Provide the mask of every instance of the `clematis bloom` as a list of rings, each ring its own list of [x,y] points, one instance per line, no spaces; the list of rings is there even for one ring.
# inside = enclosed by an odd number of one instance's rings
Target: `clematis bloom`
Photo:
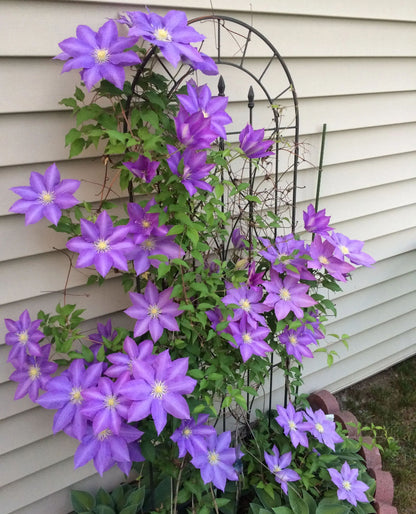
[[[25,214],[25,225],[36,223],[44,217],[48,219],[52,224],[57,225],[62,215],[62,209],[68,209],[80,203],[73,195],[80,185],[80,181],[72,179],[67,179],[61,180],[59,171],[55,163],[47,168],[44,175],[34,171],[30,175],[30,186],[13,187],[11,190],[23,198],[18,200],[10,207],[9,211],[14,213]]]
[[[95,223],[81,218],[81,236],[70,239],[67,243],[68,249],[79,254],[76,266],[80,268],[95,265],[97,270],[101,276],[105,277],[113,266],[124,271],[128,271],[128,267],[126,254],[134,248],[134,242],[127,238],[129,231],[129,227],[125,225],[114,227],[110,217],[105,210],[99,214]]]
[[[337,494],[339,500],[345,500],[357,507],[357,501],[364,502],[370,502],[364,492],[369,489],[369,486],[363,482],[357,479],[358,475],[358,469],[351,469],[347,461],[345,461],[341,469],[341,473],[334,468],[328,468],[328,469],[332,482],[338,487]]]
[[[124,66],[138,65],[141,61],[134,51],[125,51],[136,43],[138,37],[119,37],[115,20],[109,20],[96,32],[86,25],[79,25],[76,30],[76,36],[63,40],[58,46],[64,51],[55,57],[55,59],[66,60],[62,72],[81,68],[81,77],[89,91],[98,82],[105,78],[119,89],[123,89],[125,78]]]

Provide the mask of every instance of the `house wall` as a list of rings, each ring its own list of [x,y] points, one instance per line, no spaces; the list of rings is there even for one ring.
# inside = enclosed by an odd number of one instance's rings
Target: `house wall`
[[[328,333],[351,334],[349,352],[340,343],[328,343],[328,348],[339,352],[340,359],[328,370],[322,353],[305,364],[305,392],[323,388],[337,391],[407,357],[416,351],[415,323],[416,315],[416,202],[416,3],[412,0],[363,0],[357,3],[340,0],[230,0],[226,2],[211,0],[215,13],[232,15],[254,25],[268,37],[287,61],[300,99],[302,163],[299,179],[299,211],[313,200],[322,124],[328,123],[321,204],[332,217],[334,227],[348,236],[366,241],[366,251],[379,261],[372,269],[358,269],[337,300],[338,318],[328,326]],[[73,35],[78,24],[87,24],[97,29],[107,17],[115,17],[119,11],[143,8],[138,3],[113,0],[70,1],[2,0],[0,7],[0,235],[0,318],[16,319],[26,307],[33,318],[40,309],[51,312],[62,297],[68,259],[54,248],[64,248],[65,238],[48,230],[46,221],[27,228],[22,216],[8,213],[9,206],[18,198],[8,188],[26,184],[31,170],[43,171],[55,160],[64,178],[83,178],[80,195],[93,201],[95,190],[91,183],[101,173],[101,161],[92,151],[69,161],[63,138],[75,121],[57,101],[73,92],[78,76],[77,72],[60,75],[61,63],[50,59],[59,52],[57,42]],[[114,484],[120,475],[113,469],[100,481],[91,464],[74,471],[72,457],[77,444],[63,434],[51,435],[53,412],[42,410],[27,399],[12,401],[16,384],[7,381],[12,369],[6,362],[8,350],[3,344],[5,327],[0,324],[0,511],[9,514],[64,514],[70,510],[69,488],[93,488]],[[86,309],[86,330],[112,313],[120,313],[129,304],[116,277],[110,278],[100,290],[84,286],[85,276],[79,272],[70,274],[68,298]],[[162,14],[173,8],[186,9],[189,18],[211,12],[209,0],[148,0],[145,5]],[[282,394],[276,382],[275,400]]]

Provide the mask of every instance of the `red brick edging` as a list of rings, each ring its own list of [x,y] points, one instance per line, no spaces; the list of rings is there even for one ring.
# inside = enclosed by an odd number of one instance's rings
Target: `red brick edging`
[[[362,447],[359,453],[365,460],[369,474],[376,480],[376,487],[374,505],[377,514],[398,514],[397,509],[392,505],[394,492],[394,486],[392,474],[382,469],[382,462],[379,450],[375,447],[370,450],[364,447]],[[340,422],[344,429],[348,431],[349,437],[356,439],[358,438],[357,429],[346,424],[351,422],[357,424],[357,419],[350,411],[341,411],[337,400],[330,392],[323,390],[316,393],[312,393],[308,399],[311,406],[314,410],[321,409],[327,414],[333,414],[336,421]],[[372,441],[370,437],[364,437],[363,441],[369,443]]]

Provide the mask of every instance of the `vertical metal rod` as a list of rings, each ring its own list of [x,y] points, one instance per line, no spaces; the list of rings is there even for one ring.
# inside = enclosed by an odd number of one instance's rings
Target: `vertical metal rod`
[[[322,131],[321,142],[320,155],[318,173],[317,186],[316,190],[315,205],[315,211],[318,211],[318,209],[320,194],[321,180],[323,169],[323,162],[325,146],[327,125],[325,122],[323,125]]]
[[[254,215],[253,210],[253,203],[250,199],[249,204],[249,228],[248,232],[249,246],[249,260],[251,263],[252,257],[252,228]],[[251,126],[253,122],[254,96],[254,91],[252,86],[250,86],[248,94],[249,122]],[[253,196],[253,190],[254,186],[253,181],[253,172],[252,159],[249,159],[249,195]]]
[[[271,419],[272,397],[273,385],[273,371],[274,365],[273,367],[274,357],[274,352],[272,352],[271,357],[270,371],[269,390],[269,398],[268,419],[268,425],[270,429]]]
[[[218,83],[218,96],[223,97],[225,96],[225,83],[224,79],[221,74]],[[225,261],[226,257],[226,248],[223,240],[221,243],[221,248],[222,260]],[[220,137],[219,142],[219,150],[222,151],[224,150],[224,139]],[[224,184],[224,169],[225,168],[221,167],[221,171],[220,178],[221,184]],[[221,212],[224,212],[224,194],[222,194],[221,199],[222,204],[221,207]]]

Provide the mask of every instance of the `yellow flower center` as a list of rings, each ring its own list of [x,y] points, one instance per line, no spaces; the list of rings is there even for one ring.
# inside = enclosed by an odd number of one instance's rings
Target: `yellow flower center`
[[[191,429],[188,427],[186,428],[182,431],[182,435],[186,438],[189,438],[192,433]]]
[[[162,399],[163,397],[167,392],[167,387],[164,382],[160,381],[156,381],[153,386],[152,389],[151,396],[158,399]]]
[[[292,336],[289,337],[289,341],[292,345],[296,345],[298,342],[297,337],[292,335]]]
[[[151,318],[154,319],[159,317],[161,313],[161,311],[157,305],[156,304],[154,305],[149,305],[148,309],[148,313]]]
[[[98,435],[96,436],[99,441],[102,441],[106,439],[112,435],[112,431],[109,429],[107,428],[98,433]]]
[[[324,428],[323,427],[320,423],[316,423],[315,426],[316,430],[320,433],[323,433],[324,432]]]
[[[252,342],[252,338],[250,334],[248,333],[244,333],[242,336],[243,342],[249,344]]]
[[[114,395],[107,395],[104,401],[104,406],[107,408],[112,409],[116,408],[119,403],[116,396]]]
[[[102,49],[98,49],[94,50],[93,56],[97,64],[102,64],[107,62],[109,58],[109,51],[108,49],[100,48]]]
[[[34,365],[29,367],[28,372],[29,378],[33,381],[40,377],[41,375],[41,373],[40,368],[36,365]]]
[[[81,404],[83,400],[83,398],[81,392],[82,390],[83,389],[74,387],[71,391],[70,394],[70,402],[73,404]]]
[[[250,302],[246,299],[241,299],[243,300],[240,300],[239,304],[241,307],[245,312],[249,312],[251,308]]]
[[[99,239],[94,242],[94,246],[95,248],[98,253],[104,253],[109,251],[110,250],[110,246],[107,240],[101,239]]]
[[[155,247],[155,240],[152,238],[147,238],[141,245],[141,247],[147,250],[153,250]]]
[[[351,489],[351,483],[349,481],[345,480],[342,483],[343,488],[348,491],[352,490]]]
[[[171,37],[169,33],[166,29],[162,28],[158,28],[160,29],[155,30],[154,35],[157,40],[162,41],[171,41]]]
[[[146,220],[143,220],[142,223],[143,228],[149,228],[151,224],[150,221]]]
[[[319,260],[320,263],[325,265],[329,263],[328,259],[324,256],[320,256],[318,260]]]
[[[276,465],[277,466],[274,466],[272,473],[276,474],[281,471],[281,468],[280,467]]]
[[[214,465],[218,464],[219,460],[219,455],[217,452],[213,451],[209,451],[208,454],[208,460],[209,464]]]
[[[296,430],[297,427],[296,426],[295,422],[292,420],[290,420],[288,424],[290,430]]]
[[[341,246],[340,247],[341,252],[345,255],[349,253],[349,251],[347,247],[343,245]]]
[[[204,118],[208,118],[210,116],[209,113],[205,112],[207,111],[202,110],[202,113]]]
[[[40,201],[43,205],[47,205],[52,204],[55,198],[55,195],[53,191],[45,191],[47,190],[43,191],[42,192],[39,197]]]
[[[27,331],[22,331],[24,332],[20,332],[17,334],[19,343],[23,345],[25,345],[28,341],[28,335]]]
[[[291,299],[291,297],[290,293],[287,288],[283,288],[279,291],[279,295],[282,300],[287,301]]]

